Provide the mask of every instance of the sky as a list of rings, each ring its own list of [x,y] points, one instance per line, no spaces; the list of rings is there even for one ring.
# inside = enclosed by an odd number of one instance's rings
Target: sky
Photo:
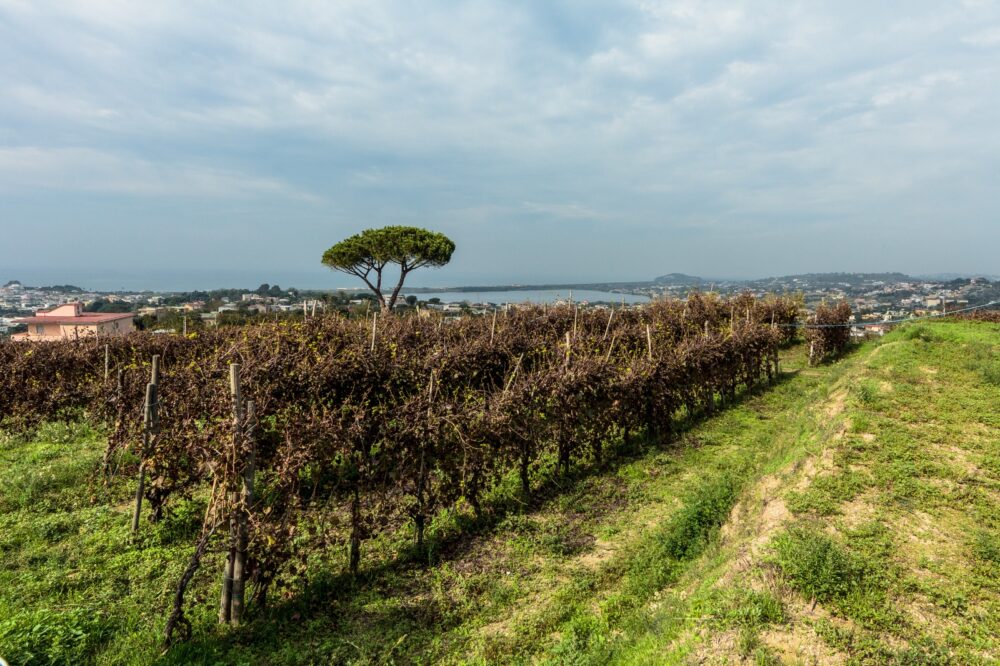
[[[314,288],[356,285],[319,264],[323,249],[363,229],[391,224],[418,225],[446,233],[458,246],[449,266],[412,274],[413,286],[645,280],[671,271],[725,279],[829,271],[1000,273],[1000,3],[987,0],[943,2],[649,1],[531,0],[460,2],[300,1],[233,3],[142,0],[0,0],[0,280],[106,288],[192,289],[269,284]]]

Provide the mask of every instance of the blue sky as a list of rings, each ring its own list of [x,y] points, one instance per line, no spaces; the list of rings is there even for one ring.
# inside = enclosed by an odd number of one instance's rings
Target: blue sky
[[[87,282],[85,286],[182,288],[256,285],[262,281],[305,287],[353,285],[318,265],[323,248],[366,227],[411,223],[446,232],[459,246],[449,267],[412,276],[414,285],[647,279],[670,271],[725,278],[837,270],[1000,273],[1000,4],[987,0],[956,2],[712,2],[378,2],[226,3],[0,0],[0,281]]]

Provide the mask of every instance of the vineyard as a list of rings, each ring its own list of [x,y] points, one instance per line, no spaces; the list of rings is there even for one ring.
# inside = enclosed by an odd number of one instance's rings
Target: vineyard
[[[441,510],[464,506],[479,516],[483,497],[506,478],[516,476],[523,497],[530,497],[534,471],[547,464],[566,474],[573,465],[601,465],[607,441],[667,439],[678,421],[710,414],[742,392],[775,378],[778,348],[792,337],[799,309],[792,301],[744,296],[730,301],[698,296],[684,302],[661,302],[639,310],[593,311],[570,307],[513,309],[497,316],[449,321],[412,317],[351,321],[335,317],[201,333],[187,337],[136,334],[127,338],[27,346],[0,345],[0,410],[8,427],[24,427],[81,413],[110,431],[103,473],[139,479],[138,505],[153,523],[162,519],[175,500],[210,488],[209,506],[189,569],[178,583],[174,611],[165,631],[168,642],[186,630],[184,591],[206,550],[230,551],[220,620],[238,623],[244,602],[264,607],[275,583],[288,584],[309,549],[347,549],[346,567],[355,573],[362,564],[363,542],[381,532],[411,524],[417,549],[422,545],[426,523]],[[301,537],[308,515],[323,512],[324,524],[350,526]]]

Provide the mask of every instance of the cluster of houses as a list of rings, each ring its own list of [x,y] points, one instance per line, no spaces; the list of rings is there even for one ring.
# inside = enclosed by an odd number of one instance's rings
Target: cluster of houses
[[[91,336],[123,335],[135,329],[134,316],[157,320],[177,314],[199,320],[210,327],[228,312],[263,315],[300,312],[307,317],[326,311],[327,302],[316,299],[297,300],[295,294],[275,295],[257,292],[229,294],[208,303],[198,300],[170,305],[169,296],[148,293],[124,294],[89,293],[75,287],[30,288],[12,280],[0,288],[0,337],[10,334],[13,339],[28,341],[76,339]],[[1000,299],[1000,283],[983,278],[937,282],[900,277],[856,279],[852,282],[838,282],[839,276],[793,276],[769,280],[766,285],[745,283],[724,285],[719,291],[729,293],[750,289],[760,295],[770,292],[796,292],[802,294],[808,308],[822,301],[848,300],[854,309],[857,334],[883,333],[888,327],[885,322],[948,312]],[[517,306],[483,302],[441,302],[432,297],[417,306],[420,315],[429,316],[435,312],[447,315],[473,314],[488,315],[499,309]],[[129,313],[85,312],[82,304],[98,300],[106,301],[128,303]],[[691,289],[690,285],[659,285],[663,292],[683,299]],[[339,297],[337,308],[371,306],[371,300]],[[396,308],[412,308],[401,298]],[[579,305],[601,308],[603,304],[588,304],[584,301]]]

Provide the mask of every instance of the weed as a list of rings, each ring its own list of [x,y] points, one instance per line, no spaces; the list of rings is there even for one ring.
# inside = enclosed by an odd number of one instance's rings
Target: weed
[[[759,646],[759,631],[770,625],[786,622],[785,608],[781,601],[769,592],[762,592],[747,588],[724,590],[717,601],[718,607],[715,613],[714,624],[722,629],[738,629],[738,647],[740,655],[746,658],[753,655],[758,663],[760,658],[769,657],[768,653]]]
[[[865,477],[857,472],[846,470],[833,474],[827,474],[816,478],[808,488],[800,492],[792,491],[787,494],[787,506],[793,513],[811,513],[821,516],[833,515],[839,512],[840,504],[851,500],[861,492],[866,486]]]
[[[976,557],[983,561],[991,563],[995,565],[1000,565],[1000,537],[985,531],[979,531],[976,536],[973,546],[973,551]]]
[[[787,619],[783,603],[776,597],[768,591],[758,591],[747,588],[727,589],[720,594],[719,607],[715,615],[717,624],[723,628],[754,627],[762,627],[772,624],[782,623]]]
[[[854,387],[854,392],[858,403],[866,407],[871,407],[876,403],[879,393],[877,386],[870,380],[865,380],[857,383]]]
[[[919,325],[904,326],[898,335],[906,340],[919,340],[925,342],[932,342],[939,341],[941,338],[938,333],[927,326],[918,324]]]
[[[856,558],[828,535],[811,526],[795,525],[776,537],[772,545],[777,563],[794,588],[809,598],[822,602],[842,600],[860,587],[863,582],[865,571]]]
[[[15,615],[10,619],[0,621],[0,651],[10,662],[19,666],[37,666],[63,664],[74,664],[86,662],[111,635],[113,627],[99,610],[88,608],[79,608],[63,612],[43,609]]]

